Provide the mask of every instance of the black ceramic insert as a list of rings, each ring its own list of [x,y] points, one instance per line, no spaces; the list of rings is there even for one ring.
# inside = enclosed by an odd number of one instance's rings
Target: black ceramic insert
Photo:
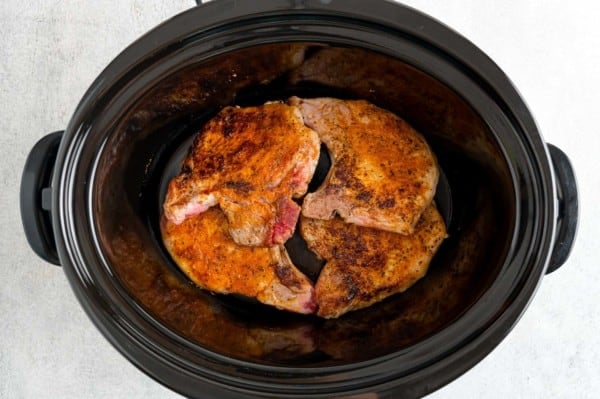
[[[523,101],[501,70],[474,45],[438,22],[410,8],[386,1],[253,0],[216,0],[176,16],[136,41],[106,68],[83,97],[63,135],[55,158],[57,139],[42,141],[32,151],[42,155],[28,163],[21,191],[24,226],[33,249],[46,259],[60,262],[79,301],[96,326],[118,350],[147,374],[182,394],[193,397],[327,397],[376,394],[382,397],[420,397],[447,383],[477,363],[503,339],[525,309],[550,263],[553,271],[566,260],[577,226],[577,193],[571,166],[562,152],[552,149],[552,159]],[[162,191],[199,126],[226,104],[248,105],[292,96],[364,98],[403,117],[425,136],[436,154],[447,181],[438,195],[441,208],[446,203],[449,234],[424,278],[411,289],[371,307],[333,320],[290,314],[236,298],[211,295],[192,285],[167,256],[157,231]],[[307,272],[314,278],[319,270],[307,261]],[[309,259],[298,252],[296,263]]]

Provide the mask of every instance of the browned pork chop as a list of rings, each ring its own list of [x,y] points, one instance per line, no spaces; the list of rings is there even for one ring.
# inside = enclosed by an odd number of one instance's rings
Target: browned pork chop
[[[349,224],[338,218],[331,220],[321,220],[302,217],[300,223],[300,232],[311,250],[327,261],[318,278],[316,285],[316,299],[318,306],[318,315],[325,318],[336,318],[347,312],[369,306],[391,295],[404,291],[425,275],[430,262],[442,241],[447,236],[444,222],[435,205],[431,204],[425,211],[415,227],[414,233],[408,236],[382,230]]]
[[[163,218],[161,225],[163,242],[176,263],[192,281],[203,288],[216,293],[229,294],[233,293],[255,298],[260,302],[286,310],[299,313],[313,313],[316,307],[312,282],[292,264],[285,249],[282,245],[268,248],[241,246],[235,243],[229,235],[227,219],[220,209],[213,207],[205,212],[188,217],[178,224]]]
[[[332,167],[325,181],[317,191],[306,196],[302,208],[302,214],[307,217],[326,220],[332,219],[336,213],[349,223],[411,235],[419,218],[434,197],[439,175],[436,159],[424,138],[399,117],[363,100],[347,101],[330,98],[301,99],[293,96],[289,102],[299,107],[306,125],[316,131],[328,149],[332,160]]]
[[[268,103],[262,106],[242,108],[236,107],[227,107],[205,125],[197,137],[182,167],[182,172],[170,182],[163,209],[166,218],[175,224],[180,224],[188,217],[201,213],[218,204],[224,212],[229,222],[229,232],[236,243],[251,246],[270,246],[284,243],[293,233],[301,208],[291,199],[305,194],[317,164],[320,146],[318,135],[304,124],[298,108],[280,103]]]

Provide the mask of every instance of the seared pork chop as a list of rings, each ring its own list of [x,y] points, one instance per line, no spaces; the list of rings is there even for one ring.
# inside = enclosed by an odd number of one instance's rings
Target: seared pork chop
[[[205,211],[218,203],[229,221],[229,232],[236,244],[252,246],[270,246],[284,243],[293,233],[301,209],[291,198],[304,195],[318,162],[320,143],[317,133],[305,126],[298,108],[280,103],[268,103],[262,106],[242,108],[236,107],[226,107],[205,125],[197,137],[182,167],[182,172],[170,182],[164,206],[164,213],[167,219],[176,224],[182,223],[186,218]]]
[[[213,207],[205,212],[188,217],[178,224],[163,217],[161,223],[162,237],[165,245],[175,262],[194,283],[203,288],[216,293],[229,294],[233,293],[255,298],[260,302],[286,310],[299,313],[313,313],[316,307],[312,282],[292,264],[285,249],[282,245],[268,248],[241,246],[235,243],[229,235],[227,219],[220,209]]]
[[[293,96],[289,102],[299,107],[306,125],[316,131],[329,151],[332,161],[332,166],[325,181],[317,191],[306,196],[302,208],[303,216],[316,219],[331,220],[336,213],[349,223],[405,234],[411,234],[422,213],[434,197],[439,175],[436,159],[423,137],[399,117],[363,100],[347,101],[330,98],[301,99]]]
[[[318,278],[316,285],[316,299],[318,306],[318,315],[325,318],[335,318],[347,312],[369,306],[391,295],[404,291],[425,275],[430,262],[442,241],[447,236],[444,221],[433,203],[425,209],[412,235],[404,235],[377,229],[344,223],[342,219],[321,220],[302,217],[300,223],[300,232],[311,250],[327,261]]]

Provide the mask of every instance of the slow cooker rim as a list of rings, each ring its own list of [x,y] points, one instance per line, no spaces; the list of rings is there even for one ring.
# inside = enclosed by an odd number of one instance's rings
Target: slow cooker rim
[[[100,76],[96,82],[84,97],[74,116],[65,136],[67,138],[66,142],[70,144],[68,149],[65,144],[61,144],[61,151],[59,155],[59,160],[57,165],[65,165],[69,164],[66,155],[70,154],[72,155],[78,151],[84,143],[81,137],[73,139],[76,135],[84,130],[82,127],[86,124],[76,123],[79,115],[81,121],[85,121],[85,112],[81,111],[87,106],[89,109],[90,101],[93,99],[96,92],[102,92],[99,88],[102,85],[97,82],[102,78],[107,76],[106,75],[110,76],[110,68],[114,66],[111,64]],[[87,295],[79,284],[78,282],[81,281],[86,282],[86,278],[89,283],[89,277],[84,274],[75,275],[79,272],[85,271],[84,269],[76,268],[71,265],[82,262],[85,257],[84,254],[78,254],[77,251],[72,251],[72,249],[77,247],[77,241],[72,239],[76,237],[70,237],[71,241],[67,243],[60,242],[59,249],[61,256],[61,260],[69,259],[72,262],[64,262],[65,268],[66,271],[72,286],[81,302],[81,296]],[[57,208],[53,214],[55,218],[55,226],[62,224],[61,229],[63,229],[62,231],[72,232],[74,226],[68,226],[64,224],[65,220],[58,216],[63,212],[68,212],[67,205],[64,197],[62,194],[62,190],[54,190],[55,199],[54,204],[63,204]],[[539,281],[539,274],[536,279],[530,277],[529,282],[536,280],[533,288],[528,284],[525,291],[529,293],[525,298],[530,299],[534,289]],[[65,181],[55,181],[53,185],[55,187],[65,187]],[[536,263],[538,267],[538,271],[540,275],[545,267],[545,263],[540,266],[539,261]],[[525,120],[524,126],[528,124],[534,127],[533,121],[529,121]],[[126,49],[119,58],[123,58],[124,56],[131,49]],[[530,118],[527,112],[520,117]],[[542,144],[541,150],[545,153],[545,148],[542,142],[538,142]],[[91,318],[92,309],[86,309]],[[549,242],[551,242],[553,234],[549,234],[550,238]],[[132,47],[141,42],[144,38],[137,42]],[[63,173],[57,173],[57,177],[63,175]],[[98,326],[98,320],[94,320],[96,325]],[[102,332],[107,336],[107,330]],[[113,340],[109,339],[114,345],[116,344]],[[128,358],[133,359],[126,353],[125,353]],[[66,247],[68,246],[71,250],[70,252]],[[158,31],[163,25],[155,30]],[[177,19],[173,18],[173,23]],[[58,224],[56,219],[60,219]],[[63,237],[59,233],[58,237]],[[107,327],[102,322],[103,327]],[[536,128],[533,132],[537,132]],[[194,10],[200,12],[200,10]],[[531,133],[531,130],[527,131]],[[549,219],[553,221],[553,218]],[[545,251],[541,251],[542,254]],[[520,310],[524,310],[524,307]],[[494,330],[498,332],[498,329]],[[525,106],[521,103],[523,107]],[[477,362],[476,360],[473,364]],[[185,13],[191,12],[189,11]]]

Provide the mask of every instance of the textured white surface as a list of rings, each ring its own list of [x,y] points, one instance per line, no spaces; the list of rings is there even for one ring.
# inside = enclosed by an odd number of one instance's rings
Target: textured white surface
[[[80,0],[3,0],[0,5],[0,220],[0,318],[0,398],[159,398],[178,397],[140,372],[114,350],[89,321],[70,290],[62,271],[39,260],[30,250],[22,232],[18,203],[18,190],[24,160],[33,144],[46,133],[65,127],[74,108],[90,83],[125,46],[160,22],[192,6],[193,0],[115,0],[96,2]],[[509,336],[485,359],[459,379],[430,396],[434,398],[597,398],[600,391],[600,276],[597,244],[600,233],[600,186],[598,153],[600,148],[600,4],[595,1],[522,0],[446,1],[406,0],[407,3],[447,23],[487,52],[511,78],[531,108],[547,141],[554,143],[570,156],[578,173],[581,208],[579,237],[566,267],[545,279],[527,312]]]

